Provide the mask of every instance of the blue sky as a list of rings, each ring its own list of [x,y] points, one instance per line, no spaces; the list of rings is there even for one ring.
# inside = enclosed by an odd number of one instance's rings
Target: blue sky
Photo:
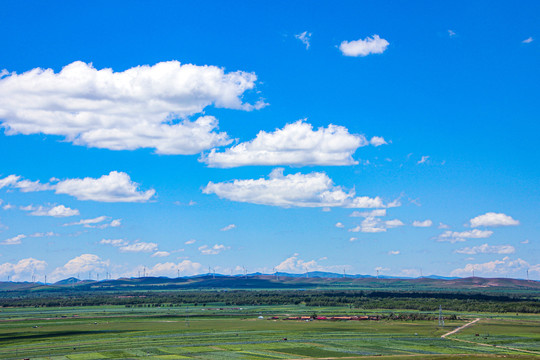
[[[0,136],[0,280],[79,278],[134,276],[141,274],[172,276],[205,273],[211,268],[223,274],[276,270],[290,272],[325,271],[403,276],[442,275],[511,277],[540,279],[540,165],[537,141],[539,130],[539,3],[533,2],[379,2],[208,2],[201,3],[125,1],[78,4],[6,1],[0,13],[2,48],[0,55]]]

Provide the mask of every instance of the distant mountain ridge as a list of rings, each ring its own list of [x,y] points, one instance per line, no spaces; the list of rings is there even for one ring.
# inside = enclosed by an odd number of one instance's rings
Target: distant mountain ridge
[[[412,278],[405,278],[386,276],[356,275],[340,274],[328,272],[312,272],[301,274],[293,274],[282,272],[272,274],[264,274],[258,273],[243,275],[234,275],[230,276],[210,273],[186,277],[171,278],[167,277],[147,277],[110,279],[97,281],[93,280],[82,280],[72,277],[61,280],[53,284],[22,282],[0,282],[0,291],[16,291],[20,292],[33,291],[101,291],[164,290],[190,290],[203,289],[224,290],[271,289],[280,290],[329,289],[387,291],[530,291],[540,294],[540,281],[504,278],[482,278],[478,277],[460,278],[455,278],[432,275],[424,277]]]

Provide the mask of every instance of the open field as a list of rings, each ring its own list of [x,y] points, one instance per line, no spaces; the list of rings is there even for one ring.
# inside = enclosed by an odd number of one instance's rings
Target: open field
[[[233,307],[218,304],[205,306],[159,307],[131,308],[120,306],[75,307],[67,308],[4,308],[0,314],[0,359],[70,359],[75,360],[144,358],[149,359],[285,359],[340,358],[360,359],[374,356],[378,359],[395,359],[415,357],[419,359],[479,359],[505,357],[529,359],[540,357],[540,315],[493,314],[483,313],[477,314],[455,313],[457,320],[446,322],[444,328],[439,327],[436,321],[417,320],[343,321],[317,320],[313,321],[283,320],[285,316],[332,316],[356,314],[355,310],[344,307],[312,307],[296,305]],[[477,318],[481,317],[480,321],[444,339],[442,335]],[[378,310],[369,314],[385,314],[390,310]],[[274,315],[279,320],[267,320]]]

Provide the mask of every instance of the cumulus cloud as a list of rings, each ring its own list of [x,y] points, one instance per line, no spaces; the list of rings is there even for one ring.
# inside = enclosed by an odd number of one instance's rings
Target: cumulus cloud
[[[32,181],[21,179],[21,177],[17,175],[12,174],[0,180],[0,189],[6,187],[10,187],[18,189],[22,192],[31,192],[48,190],[52,189],[51,185],[47,184],[43,184],[38,181]]]
[[[132,181],[129,175],[123,172],[111,171],[108,175],[104,175],[97,179],[88,177],[82,179],[76,178],[63,180],[53,184],[42,184],[30,187],[24,187],[20,184],[29,183],[36,184],[40,181],[30,182],[26,180],[20,180],[19,176],[12,175],[0,180],[0,188],[8,186],[21,189],[21,191],[33,191],[54,190],[56,194],[66,194],[74,197],[80,200],[89,200],[103,202],[147,202],[154,196],[155,190],[140,191],[138,183]]]
[[[136,242],[122,246],[118,247],[121,252],[153,252],[158,250],[158,246],[156,243],[148,242]]]
[[[515,252],[515,248],[510,245],[497,245],[491,246],[486,243],[481,245],[472,247],[466,247],[455,251],[456,253],[472,255],[481,254],[511,254]]]
[[[365,212],[354,211],[350,216],[353,217],[382,217],[386,216],[386,209],[376,209],[371,211]]]
[[[389,44],[387,40],[380,38],[379,35],[374,35],[370,38],[369,36],[363,40],[361,39],[353,41],[344,41],[340,44],[339,49],[343,55],[347,56],[358,57],[358,56],[362,57],[366,56],[370,54],[382,54],[387,48]]]
[[[63,205],[59,205],[51,208],[47,208],[40,206],[36,208],[32,208],[32,212],[30,214],[34,216],[40,216],[63,217],[67,217],[79,215],[79,210],[70,208]]]
[[[1,245],[16,245],[21,244],[22,241],[20,241],[28,236],[24,234],[20,234],[13,237],[3,240],[0,244]]]
[[[187,245],[193,244],[197,241],[193,239],[191,239],[185,242],[186,246]]]
[[[0,245],[17,245],[22,243],[21,239],[30,238],[37,238],[54,236],[59,235],[53,232],[48,232],[44,233],[38,232],[35,233],[29,235],[21,234],[20,234],[10,238],[6,239],[1,242],[0,241]]]
[[[144,242],[138,241],[131,243],[123,239],[102,239],[99,244],[110,245],[118,247],[121,252],[143,252],[147,253],[151,252],[155,252],[158,250],[158,246],[156,243],[148,242]]]
[[[431,227],[433,223],[432,224],[432,220],[426,219],[428,220],[420,221],[413,221],[413,226],[416,227]]]
[[[389,255],[396,255],[400,254],[400,251],[398,250],[391,250],[393,251],[389,251],[388,254]]]
[[[355,241],[359,239],[356,237],[350,237],[349,240],[350,242],[354,242]]]
[[[505,257],[500,260],[496,260],[484,263],[474,264],[468,264],[464,267],[453,270],[450,274],[452,276],[471,276],[473,272],[477,275],[488,276],[494,276],[521,273],[531,266],[524,260],[520,258],[513,260],[508,257]]]
[[[9,262],[0,264],[0,276],[3,278],[9,276],[15,281],[25,280],[29,280],[31,276],[37,272],[41,272],[46,268],[47,264],[45,261],[32,258],[26,258],[21,260],[14,264]]]
[[[382,137],[375,136],[371,138],[370,143],[372,145],[377,147],[383,145],[388,144],[384,138]]]
[[[213,149],[208,155],[201,157],[200,161],[207,163],[211,167],[228,168],[252,165],[290,165],[294,166],[317,165],[335,166],[359,164],[351,157],[359,147],[367,146],[371,143],[362,135],[350,133],[346,127],[331,124],[313,131],[313,126],[301,120],[294,123],[285,125],[284,129],[277,129],[273,132],[260,131],[253,140],[235,145],[222,152]],[[384,138],[374,137],[371,141],[372,145],[379,146],[384,142]]]
[[[222,231],[228,231],[236,228],[236,225],[234,224],[230,224],[226,226],[219,230]]]
[[[282,167],[272,171],[268,179],[235,180],[231,182],[214,183],[210,181],[202,192],[206,194],[215,194],[221,198],[239,202],[286,207],[336,207],[359,208],[371,208],[384,207],[382,200],[378,197],[373,198],[365,197],[356,197],[354,190],[346,192],[340,187],[334,185],[332,180],[323,172],[315,172],[308,174],[297,173],[284,176]]]
[[[198,249],[203,255],[216,255],[222,252],[223,251],[230,249],[230,247],[220,244],[215,244],[214,246],[210,247],[207,245],[200,246]]]
[[[340,222],[337,222],[335,225],[335,227],[339,228],[343,228],[346,226]]]
[[[101,244],[111,245],[116,247],[125,246],[129,244],[130,243],[123,239],[103,239],[100,241],[100,245]]]
[[[306,46],[306,50],[308,50],[310,46],[310,39],[312,34],[307,32],[307,31],[302,32],[302,33],[295,35],[295,38],[299,40]]]
[[[176,277],[178,273],[185,276],[193,275],[199,273],[202,266],[200,263],[189,261],[191,260],[184,260],[178,263],[169,262],[156,264],[152,267],[145,271],[151,276],[172,276]],[[142,266],[140,266],[138,270],[142,270]],[[137,268],[133,273],[135,274],[137,272]]]
[[[532,42],[535,40],[531,37],[528,38],[522,41],[522,43],[526,43],[527,44]]]
[[[453,243],[466,241],[466,239],[471,239],[486,238],[490,237],[494,231],[486,230],[472,229],[474,230],[461,232],[446,231],[438,237],[438,241],[442,242],[447,241]]]
[[[397,219],[387,220],[385,221],[379,218],[386,216],[386,209],[378,209],[367,212],[360,212],[356,211],[351,214],[351,216],[356,217],[364,217],[361,223],[357,226],[348,231],[352,232],[375,233],[384,232],[388,229],[397,227],[404,226],[404,224],[401,220]]]
[[[139,184],[132,181],[129,175],[123,172],[112,171],[108,175],[104,175],[97,179],[88,177],[81,179],[69,179],[58,182],[55,186],[55,192],[58,194],[68,194],[80,200],[89,200],[103,202],[148,202],[154,195],[156,191],[152,189],[143,192],[138,190]]]
[[[478,216],[470,220],[470,227],[478,227],[483,226],[487,227],[506,226],[514,226],[519,225],[519,221],[514,219],[510,216],[503,213],[488,212],[488,213]]]
[[[99,256],[92,254],[83,254],[70,260],[63,266],[57,268],[52,272],[51,277],[53,281],[73,276],[80,276],[79,273],[98,272],[104,272],[110,264],[108,260],[106,261],[102,260]]]
[[[311,260],[307,261],[299,258],[299,254],[294,254],[294,255],[282,261],[282,262],[275,266],[275,270],[279,272],[297,273],[317,271],[340,271],[352,269],[350,265],[327,265],[329,266],[322,265],[316,260]],[[318,260],[326,260],[326,258],[322,258]]]
[[[450,226],[441,222],[440,221],[438,228],[441,229],[449,229],[450,227]]]
[[[198,66],[190,64],[181,64],[177,61],[161,62],[151,66],[137,66],[121,72],[115,72],[111,69],[96,70],[91,64],[77,61],[66,66],[57,74],[51,69],[36,68],[21,74],[9,73],[0,78],[0,116],[7,135],[39,133],[64,136],[66,140],[78,145],[116,150],[132,150],[140,148],[154,148],[158,154],[195,154],[207,149],[227,144],[231,141],[225,133],[217,132],[217,120],[210,116],[203,116],[194,121],[189,121],[185,117],[202,112],[206,107],[212,105],[222,108],[249,110],[260,108],[267,104],[262,101],[252,104],[243,102],[242,98],[245,93],[255,87],[256,74],[239,71],[226,73],[223,68],[212,66]]]

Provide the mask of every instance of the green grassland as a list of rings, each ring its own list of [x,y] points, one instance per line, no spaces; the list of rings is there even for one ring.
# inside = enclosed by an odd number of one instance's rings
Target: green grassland
[[[364,314],[357,310],[344,307],[312,307],[301,305],[257,306],[233,307],[216,304],[207,306],[151,307],[97,306],[93,307],[3,308],[0,314],[0,359],[70,359],[74,360],[117,359],[305,359],[313,358],[358,359],[368,358],[385,359],[481,359],[502,357],[524,359],[540,358],[540,316],[532,314],[451,313],[458,319],[446,322],[444,328],[438,326],[437,321],[416,320],[344,321],[317,320],[313,321],[283,320],[286,316],[314,315],[329,316]],[[445,339],[440,336],[478,317],[483,320]],[[400,310],[370,310],[369,314],[386,314]],[[279,320],[270,320],[270,316],[278,316]]]

